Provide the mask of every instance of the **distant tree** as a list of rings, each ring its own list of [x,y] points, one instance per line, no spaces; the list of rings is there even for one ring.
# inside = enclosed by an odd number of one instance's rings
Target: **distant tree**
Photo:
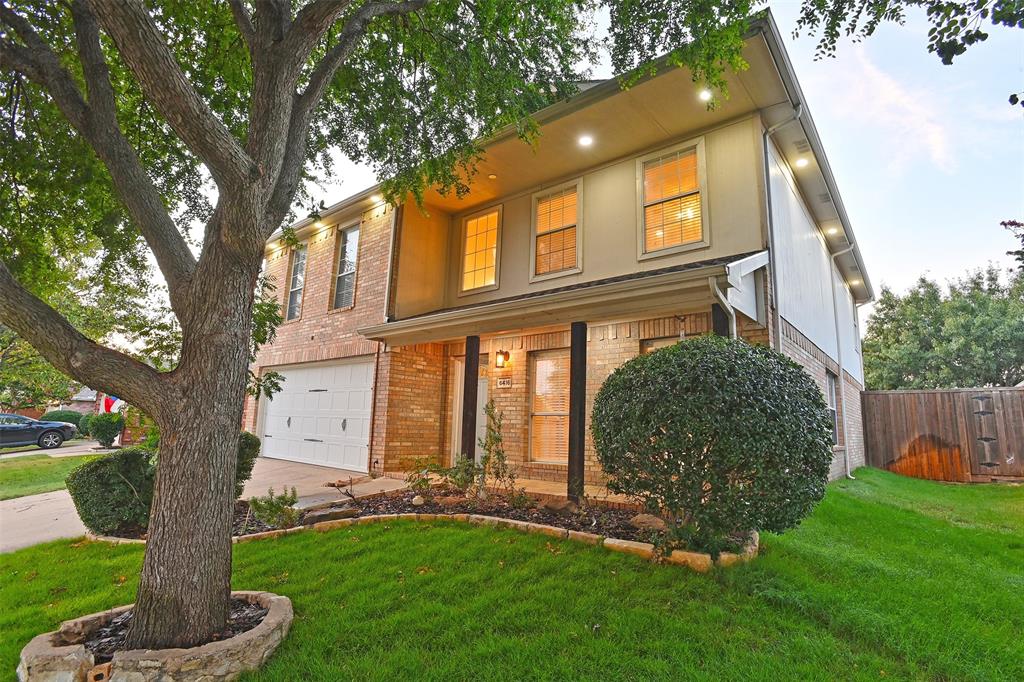
[[[1007,282],[998,268],[991,266],[948,284],[945,290],[935,282],[923,277],[903,296],[884,287],[868,322],[863,347],[866,383],[870,389],[944,388],[982,386],[1011,386],[1024,380],[1024,270],[1012,271]]]
[[[844,35],[859,41],[874,34],[875,30],[884,22],[904,23],[909,9],[923,10],[931,27],[928,32],[928,50],[934,53],[947,65],[973,45],[986,40],[989,36],[985,29],[989,25],[1024,29],[1024,0],[828,0],[803,0],[795,34],[805,30],[818,35],[817,58],[834,55],[840,38]],[[1009,95],[1010,105],[1023,104],[1021,92]]]
[[[1021,249],[1008,251],[1007,255],[1013,256],[1019,265],[1019,269],[1024,271],[1024,223],[1016,220],[1007,220],[1000,223],[1003,227],[1011,232],[1021,243]]]

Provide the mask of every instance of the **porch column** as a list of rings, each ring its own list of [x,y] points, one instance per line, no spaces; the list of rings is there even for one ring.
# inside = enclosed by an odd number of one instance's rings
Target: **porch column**
[[[712,331],[716,336],[731,337],[729,316],[720,304],[715,303],[711,305],[712,319]]]
[[[572,322],[571,328],[568,435],[568,470],[567,493],[569,499],[577,503],[582,499],[584,490],[584,463],[586,400],[587,338],[587,326],[585,322]]]
[[[471,460],[475,459],[476,442],[477,388],[479,372],[480,343],[479,336],[466,336],[465,349],[464,377],[461,430],[461,455]]]

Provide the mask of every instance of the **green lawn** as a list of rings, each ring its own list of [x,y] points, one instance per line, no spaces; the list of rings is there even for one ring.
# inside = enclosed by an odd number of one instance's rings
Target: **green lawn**
[[[65,479],[71,471],[85,462],[96,457],[95,455],[86,455],[78,457],[51,457],[47,455],[34,455],[0,460],[0,500],[8,499],[66,488]]]
[[[637,679],[862,679],[1021,680],[1024,672],[1024,487],[947,486],[861,469],[857,481],[836,482],[812,517],[794,532],[765,538],[763,556],[752,564],[704,576],[592,547],[512,531],[450,523],[371,525],[238,545],[235,556],[235,587],[266,589],[290,596],[297,614],[291,633],[265,669],[252,678],[260,680],[421,679]],[[0,556],[0,670],[14,670],[19,650],[30,637],[69,618],[131,601],[143,551],[137,547],[63,541]]]

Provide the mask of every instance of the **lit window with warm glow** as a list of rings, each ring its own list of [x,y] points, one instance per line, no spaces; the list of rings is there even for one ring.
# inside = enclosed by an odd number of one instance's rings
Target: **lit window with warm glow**
[[[463,251],[462,290],[466,291],[496,285],[497,245],[499,241],[500,225],[500,211],[496,209],[466,219],[465,224]]]
[[[677,151],[646,161],[643,165],[643,226],[644,252],[648,253],[703,240],[702,208],[698,168],[698,157],[696,148]]]
[[[568,459],[569,387],[570,356],[568,348],[559,350],[531,352],[529,356],[530,406],[530,460],[535,461],[565,463]]]
[[[535,207],[535,263],[534,274],[539,276],[577,269],[578,192],[575,185],[537,199]]]

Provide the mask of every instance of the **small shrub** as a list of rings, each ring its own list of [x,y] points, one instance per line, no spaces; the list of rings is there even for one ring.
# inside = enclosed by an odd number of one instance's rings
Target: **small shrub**
[[[496,407],[493,399],[487,402],[484,409],[487,422],[485,435],[479,442],[483,452],[481,461],[483,484],[488,483],[499,492],[510,496],[516,493],[517,470],[514,465],[509,464],[503,446],[502,428],[503,424],[503,415]]]
[[[90,434],[90,424],[94,416],[93,414],[83,414],[80,419],[78,427],[80,435],[86,436]]]
[[[146,432],[144,438],[139,442],[139,446],[155,452],[159,449],[160,437],[159,428],[153,423]]]
[[[142,448],[126,448],[86,463],[72,471],[66,480],[66,484],[82,522],[93,532],[99,534],[110,534],[134,528],[143,529],[147,527],[155,477],[155,466],[152,453]]]
[[[54,410],[44,413],[39,419],[42,421],[54,421],[70,423],[74,425],[81,430],[80,421],[83,415],[77,411],[71,410]]]
[[[460,491],[466,493],[475,485],[482,475],[483,468],[472,460],[464,456],[459,456],[452,467],[444,467],[432,464],[429,468],[430,472],[440,476],[443,483]]]
[[[90,433],[103,447],[111,447],[113,442],[122,431],[124,424],[122,416],[116,413],[104,413],[95,415],[89,425],[90,429]]]
[[[428,460],[420,458],[415,460],[413,464],[413,468],[406,473],[405,481],[409,489],[419,494],[427,494],[431,489],[431,483],[430,476],[432,465]]]
[[[289,493],[286,486],[280,495],[275,494],[273,488],[268,489],[268,496],[257,496],[249,499],[249,503],[253,513],[260,521],[276,528],[290,528],[297,525],[301,512],[294,507],[298,499],[295,487]]]
[[[690,340],[629,361],[611,374],[597,394],[592,415],[592,433],[599,460],[610,479],[609,489],[643,502],[652,513],[664,513],[671,519],[670,535],[689,546],[716,554],[737,545],[752,530],[779,532],[797,525],[823,496],[831,459],[831,422],[821,390],[797,363],[766,347],[710,336]]]
[[[235,494],[236,499],[240,498],[243,492],[245,484],[251,477],[253,468],[260,451],[261,443],[258,437],[246,431],[242,431],[239,438],[238,451],[236,463]]]

